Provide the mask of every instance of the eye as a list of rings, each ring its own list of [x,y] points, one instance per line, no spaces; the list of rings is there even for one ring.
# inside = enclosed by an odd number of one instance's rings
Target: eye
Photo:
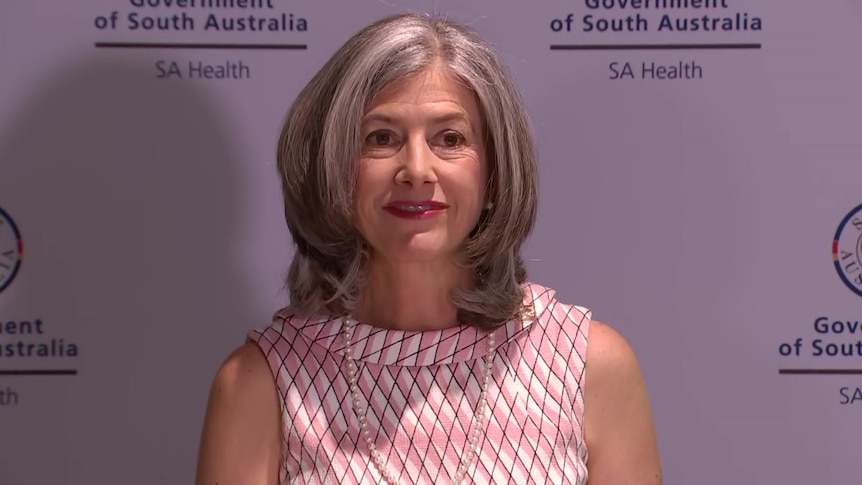
[[[459,133],[454,131],[450,131],[443,134],[442,141],[444,146],[448,148],[454,148],[460,146],[464,140],[463,136]]]
[[[390,133],[382,131],[379,131],[372,133],[368,136],[367,141],[370,145],[375,146],[388,146],[392,141],[392,137]]]
[[[378,129],[369,133],[365,136],[361,150],[364,156],[375,158],[384,158],[394,155],[400,148],[403,142],[398,133],[387,129]]]

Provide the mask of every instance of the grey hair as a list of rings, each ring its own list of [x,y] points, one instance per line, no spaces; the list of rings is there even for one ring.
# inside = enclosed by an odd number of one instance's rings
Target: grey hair
[[[277,160],[283,190],[285,215],[296,249],[287,277],[290,307],[294,313],[309,316],[350,314],[358,307],[368,275],[370,249],[355,227],[353,210],[356,168],[362,144],[360,127],[367,108],[378,93],[390,83],[412,76],[435,64],[445,68],[474,92],[483,116],[489,184],[486,196],[491,209],[484,210],[475,229],[462,245],[457,262],[476,276],[468,287],[455,288],[451,296],[460,322],[488,329],[524,315],[524,288],[527,276],[519,251],[534,227],[537,210],[537,172],[534,142],[520,94],[495,52],[470,29],[451,20],[414,13],[405,13],[382,18],[357,32],[321,68],[299,94],[289,110],[279,138]]]

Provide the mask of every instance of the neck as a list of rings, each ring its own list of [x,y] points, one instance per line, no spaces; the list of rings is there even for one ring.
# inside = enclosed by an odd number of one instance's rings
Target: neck
[[[436,330],[458,326],[457,312],[451,301],[451,291],[466,278],[465,272],[452,265],[442,267],[438,264],[425,263],[419,264],[393,264],[375,261],[372,265],[367,286],[358,310],[354,316],[359,321],[382,328],[417,331],[424,330]]]

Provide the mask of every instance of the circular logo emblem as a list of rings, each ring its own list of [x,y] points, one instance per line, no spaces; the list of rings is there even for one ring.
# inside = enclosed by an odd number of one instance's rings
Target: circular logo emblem
[[[838,226],[832,245],[832,252],[835,267],[840,277],[847,287],[858,295],[862,297],[862,203],[848,213]]]
[[[17,227],[11,217],[0,207],[0,292],[4,291],[11,283],[14,279],[20,267],[23,256],[23,244]]]

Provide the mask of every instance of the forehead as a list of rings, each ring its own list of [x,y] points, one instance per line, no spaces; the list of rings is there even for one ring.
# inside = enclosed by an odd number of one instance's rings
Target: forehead
[[[439,111],[461,111],[473,121],[479,122],[481,117],[475,93],[465,83],[445,69],[438,67],[432,67],[405,78],[394,81],[382,89],[367,107],[366,113],[414,108],[421,108]]]

